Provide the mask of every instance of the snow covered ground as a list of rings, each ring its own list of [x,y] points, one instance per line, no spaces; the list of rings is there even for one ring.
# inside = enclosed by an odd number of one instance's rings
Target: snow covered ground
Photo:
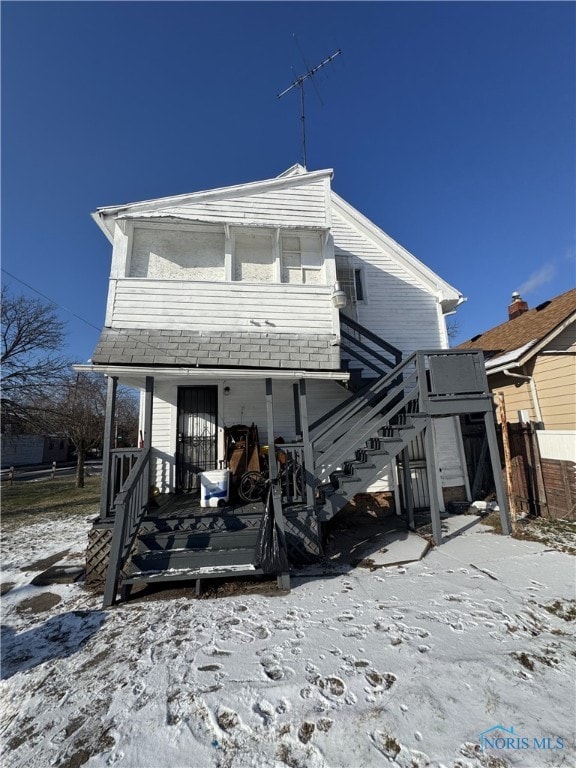
[[[57,522],[44,522],[4,533],[2,579],[15,585],[3,598],[1,721],[3,768],[103,768],[111,765],[120,768],[362,768],[374,766],[477,768],[575,766],[575,558],[541,544],[495,536],[479,523],[412,565],[374,570],[359,568],[321,578],[294,577],[290,595],[249,594],[201,601],[180,593],[178,597],[130,603],[103,612],[99,599],[76,584],[32,586],[32,561],[71,549],[64,562],[80,562],[88,525],[83,517],[63,517]]]

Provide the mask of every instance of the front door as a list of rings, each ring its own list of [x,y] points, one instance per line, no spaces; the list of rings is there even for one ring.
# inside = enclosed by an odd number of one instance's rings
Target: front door
[[[176,465],[176,474],[177,490],[182,491],[198,490],[200,486],[199,473],[217,468],[217,386],[199,386],[195,387],[178,387],[178,423]]]

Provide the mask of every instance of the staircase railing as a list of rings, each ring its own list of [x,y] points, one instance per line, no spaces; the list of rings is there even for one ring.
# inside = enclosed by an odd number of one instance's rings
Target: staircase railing
[[[418,400],[420,392],[417,369],[414,365],[414,356],[410,356],[400,367],[405,373],[398,384],[398,368],[374,386],[385,392],[384,396],[369,403],[358,403],[355,407],[349,406],[345,415],[328,430],[324,430],[313,438],[313,446],[317,449],[316,453],[317,475],[321,481],[327,480],[330,474],[346,460],[353,456],[356,449],[365,447],[368,440],[375,437],[380,429],[389,424],[392,419],[407,409],[413,410],[413,403]],[[393,386],[388,386],[387,378],[394,382]]]
[[[142,450],[137,460],[114,500],[114,524],[109,561],[104,592],[104,608],[113,605],[116,598],[120,573],[129,558],[139,528],[148,508],[150,477],[149,465],[150,449]]]
[[[367,441],[380,435],[385,436],[380,430],[387,427],[414,426],[419,419],[422,430],[431,416],[486,410],[486,402],[490,397],[486,381],[482,356],[478,351],[460,350],[421,350],[409,356],[391,371],[349,398],[310,427],[310,438],[314,453],[315,473],[320,482],[324,481],[359,449],[365,447]]]
[[[390,372],[353,395],[310,426],[310,438],[316,448],[332,443],[348,432],[351,426],[356,426],[355,418],[366,409],[372,410],[385,408],[389,403],[390,399],[389,395],[396,396],[403,391],[403,387],[408,385],[408,378],[412,379],[416,372],[416,354],[415,352]]]
[[[368,368],[375,372],[380,376],[388,370],[397,366],[402,358],[402,351],[379,337],[371,331],[342,313],[340,313],[340,322],[341,352],[361,363],[363,367]]]

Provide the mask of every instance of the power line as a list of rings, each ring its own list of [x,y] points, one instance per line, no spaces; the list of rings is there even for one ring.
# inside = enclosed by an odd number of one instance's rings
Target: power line
[[[4,268],[0,268],[3,272],[15,280],[28,288],[55,306],[69,313],[85,324],[96,330],[100,333],[102,329],[74,312],[35,288],[10,272]]]

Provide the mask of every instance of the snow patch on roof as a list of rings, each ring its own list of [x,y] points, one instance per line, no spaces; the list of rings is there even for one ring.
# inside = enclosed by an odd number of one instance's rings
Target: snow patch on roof
[[[491,359],[486,362],[486,370],[489,371],[495,368],[503,366],[510,363],[515,362],[520,358],[539,340],[533,339],[522,346]]]

